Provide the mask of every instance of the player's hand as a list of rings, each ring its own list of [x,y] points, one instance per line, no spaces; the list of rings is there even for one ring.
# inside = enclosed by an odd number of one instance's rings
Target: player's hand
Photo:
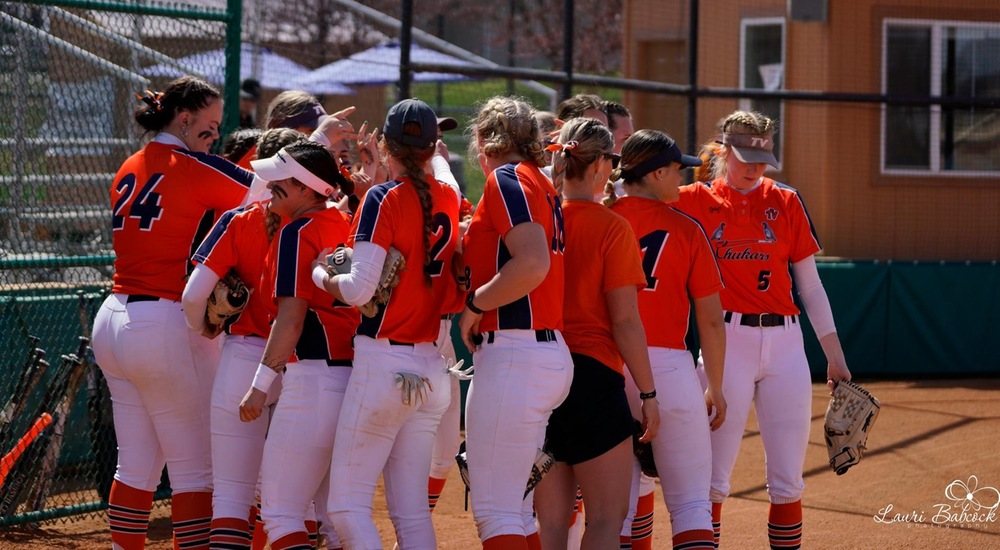
[[[715,389],[711,387],[705,390],[705,399],[707,410],[707,414],[711,417],[710,424],[711,431],[715,431],[722,426],[726,418],[727,404],[721,389]],[[715,413],[713,417],[713,407]]]
[[[374,181],[364,170],[359,172],[356,172],[351,175],[351,180],[355,183],[354,195],[360,198],[363,198],[369,189],[373,186]]]
[[[466,307],[463,311],[459,320],[459,328],[462,340],[470,353],[475,353],[479,346],[476,342],[477,337],[481,345],[482,339],[479,329],[480,322],[482,318],[482,314],[477,314],[473,312]]]
[[[450,161],[449,152],[447,146],[443,141],[439,139],[436,143],[435,155],[440,156],[446,160],[446,161]]]
[[[356,134],[353,125],[345,119],[355,111],[355,107],[352,106],[327,116],[322,119],[315,132],[323,133],[331,144],[335,144],[346,139],[354,140],[358,139],[358,134]]]
[[[852,376],[847,366],[839,361],[832,361],[828,363],[828,379],[827,386],[832,396],[832,394],[838,382],[843,381],[851,381]]]
[[[640,437],[640,442],[647,443],[656,437],[660,423],[659,408],[656,397],[642,400],[641,408],[642,416],[642,425],[643,433]]]
[[[251,387],[240,403],[239,413],[241,421],[246,422],[250,422],[256,419],[260,416],[267,397],[267,393],[255,388]]]

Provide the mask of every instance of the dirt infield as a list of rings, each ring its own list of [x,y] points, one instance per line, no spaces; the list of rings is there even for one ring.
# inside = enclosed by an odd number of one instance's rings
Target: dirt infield
[[[806,484],[803,549],[859,549],[904,547],[908,550],[981,549],[1000,548],[1000,459],[1000,380],[862,383],[884,404],[878,423],[869,441],[869,452],[863,463],[839,478],[828,467],[825,447],[822,441],[822,420],[828,398],[825,386],[814,386],[812,433],[805,466]],[[733,479],[732,495],[723,509],[722,547],[731,549],[766,548],[767,499],[763,471],[763,447],[752,418]],[[0,531],[0,548],[65,549],[93,549],[110,547],[105,519],[48,524],[38,531],[16,530]],[[464,511],[462,484],[454,469],[434,515],[440,548],[459,550],[479,546],[470,512]],[[167,509],[155,511],[147,549],[171,549]],[[670,549],[668,515],[661,499],[657,501],[653,548]],[[382,494],[376,495],[377,522],[387,548],[392,548],[392,529],[385,512]]]

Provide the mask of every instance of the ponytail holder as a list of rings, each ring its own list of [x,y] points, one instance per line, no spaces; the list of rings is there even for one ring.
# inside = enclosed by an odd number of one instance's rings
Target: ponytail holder
[[[578,141],[570,141],[564,144],[555,143],[550,145],[546,147],[546,150],[554,153],[557,152],[563,152],[565,156],[570,156],[570,152],[578,146]]]
[[[340,164],[339,169],[340,173],[346,180],[351,181],[351,172],[349,168],[344,164]]]
[[[161,92],[153,92],[149,90],[146,90],[144,95],[136,93],[136,98],[149,106],[149,107],[158,111],[162,110],[163,106],[161,101],[164,94]]]

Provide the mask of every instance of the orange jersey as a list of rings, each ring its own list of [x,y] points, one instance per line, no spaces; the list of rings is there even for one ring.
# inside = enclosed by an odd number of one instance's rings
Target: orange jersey
[[[438,336],[442,303],[455,286],[450,264],[458,241],[458,197],[452,189],[427,176],[432,199],[432,233],[430,239],[431,263],[425,267],[424,225],[421,204],[415,187],[407,177],[372,187],[366,194],[362,205],[353,222],[351,246],[356,242],[370,242],[388,251],[390,246],[395,248],[404,256],[407,268],[400,274],[400,283],[392,292],[388,303],[379,308],[379,313],[373,318],[362,318],[357,334],[377,338],[384,338],[407,343],[434,342]],[[431,285],[427,286],[425,274],[430,276]]]
[[[253,145],[236,163],[237,165],[249,171],[252,171],[252,168],[249,162],[256,159],[257,151],[257,147]]]
[[[723,289],[720,271],[704,230],[696,220],[657,200],[639,197],[623,197],[612,206],[613,211],[623,216],[630,224],[637,239],[647,284],[638,297],[640,312],[649,346],[679,349],[686,349],[685,338],[689,328],[690,300],[709,296]]]
[[[247,207],[230,210],[223,214],[193,256],[192,261],[206,266],[222,279],[232,268],[238,277],[251,291],[247,306],[239,316],[227,326],[227,332],[234,335],[268,337],[270,330],[269,316],[271,296],[258,291],[266,256],[270,245],[267,238],[265,223],[267,211],[262,205],[256,203]]]
[[[153,141],[127,159],[116,174],[110,193],[112,208],[113,244],[116,255],[113,293],[152,295],[179,302],[189,271],[189,259],[221,213],[239,205],[246,195],[254,175],[218,156],[188,151],[175,145]]]
[[[484,332],[501,329],[544,329],[563,330],[564,261],[565,239],[561,199],[549,180],[533,162],[525,161],[501,166],[488,175],[481,199],[476,209],[464,241],[464,260],[470,271],[471,288],[475,289],[490,281],[511,257],[502,238],[516,225],[529,222],[539,224],[550,242],[550,268],[543,282],[524,297],[494,310],[485,312],[480,323],[480,330]]]
[[[566,240],[565,264],[566,269],[564,319],[565,325],[563,333],[570,351],[592,357],[618,372],[623,373],[623,361],[613,337],[610,316],[605,296],[609,291],[626,286],[635,286],[641,290],[647,283],[633,231],[625,219],[598,203],[580,200],[569,200],[564,205]]]
[[[724,310],[744,313],[774,313],[784,315],[799,314],[791,293],[792,287],[789,263],[795,263],[821,251],[821,246],[803,202],[795,189],[763,177],[762,183],[745,195],[729,186],[724,179],[682,186],[677,208],[698,220],[707,232],[727,287],[719,294]]]
[[[352,337],[357,326],[360,313],[352,306],[339,303],[327,292],[315,286],[312,280],[312,263],[324,248],[333,248],[345,244],[349,236],[350,227],[341,212],[334,208],[326,209],[308,213],[285,224],[273,238],[265,262],[260,291],[272,299],[271,312],[273,318],[277,311],[275,304],[278,298],[293,297],[307,300],[308,306],[302,331],[290,361],[310,359],[331,360],[353,360]]]

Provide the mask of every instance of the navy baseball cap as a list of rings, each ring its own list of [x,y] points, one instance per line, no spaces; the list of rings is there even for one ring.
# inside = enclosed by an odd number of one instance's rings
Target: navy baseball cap
[[[436,143],[438,132],[438,120],[433,109],[423,101],[416,99],[405,99],[392,106],[387,114],[383,130],[383,134],[388,137],[404,144],[424,148],[430,147]],[[404,124],[413,122],[420,126],[420,135],[410,135],[404,133]]]
[[[624,170],[621,175],[626,181],[638,181],[647,174],[668,165],[672,162],[676,162],[681,165],[681,169],[702,166],[702,161],[699,157],[683,154],[673,139],[667,136],[668,146],[660,152],[648,159],[631,168]]]

